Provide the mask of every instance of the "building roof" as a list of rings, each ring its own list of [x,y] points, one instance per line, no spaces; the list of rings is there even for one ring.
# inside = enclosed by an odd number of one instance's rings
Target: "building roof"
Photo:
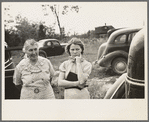
[[[111,25],[106,25],[104,26],[95,27],[95,33],[98,34],[107,34],[108,30],[113,29],[115,28]]]

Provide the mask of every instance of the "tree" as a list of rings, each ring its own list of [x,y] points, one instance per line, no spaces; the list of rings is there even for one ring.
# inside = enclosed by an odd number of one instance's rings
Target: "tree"
[[[46,36],[46,30],[43,24],[41,24],[39,25],[38,36],[38,40],[44,39]]]
[[[9,4],[8,6],[5,6],[4,9],[4,24],[5,28],[9,27],[10,24],[15,22],[14,21],[12,18],[13,18],[10,13],[11,8]]]
[[[46,26],[45,25],[46,33],[46,38],[55,38],[56,34],[55,33],[55,29],[52,28],[54,27],[48,26],[50,27]]]
[[[89,38],[91,34],[90,29],[87,33],[87,37]]]
[[[17,31],[17,32],[19,36],[20,37],[22,42],[20,42],[24,44],[25,40],[30,39],[28,38],[33,38],[37,40],[38,40],[38,24],[31,24],[28,20],[27,18],[22,18],[21,20],[20,18],[20,22],[19,20],[17,27],[16,25]]]
[[[51,5],[45,4],[46,5],[42,5],[44,11],[47,11],[47,7],[49,7],[55,16],[57,21],[60,33],[60,39],[62,39],[63,34],[63,30],[60,23],[59,12],[59,6],[55,5]],[[72,11],[73,13],[73,11],[77,13],[79,12],[79,6],[77,5],[68,6],[70,5],[64,5],[62,10],[61,13],[62,15],[66,15],[69,11]],[[50,14],[47,12],[44,14],[46,16]]]
[[[53,27],[48,27],[44,25],[42,24],[44,23],[38,22],[40,23],[35,23],[28,20],[26,17],[22,18],[23,17],[19,14],[14,18],[16,19],[12,21],[12,16],[10,14],[10,6],[9,6],[5,8],[4,7],[5,18],[4,22],[5,28],[5,40],[8,44],[10,46],[14,46],[23,45],[26,40],[30,38],[33,38],[38,41],[38,40],[49,37],[55,36],[55,32],[53,31]]]
[[[20,45],[21,40],[19,36],[15,30],[9,29],[5,29],[5,40],[10,48],[11,47],[12,47]]]

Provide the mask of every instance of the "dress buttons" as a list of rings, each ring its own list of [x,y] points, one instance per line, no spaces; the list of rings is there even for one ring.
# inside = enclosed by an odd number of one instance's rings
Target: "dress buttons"
[[[39,89],[37,88],[35,88],[34,91],[34,93],[39,93]]]

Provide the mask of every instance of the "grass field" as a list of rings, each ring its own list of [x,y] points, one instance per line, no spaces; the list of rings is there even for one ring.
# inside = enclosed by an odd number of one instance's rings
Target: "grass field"
[[[111,71],[104,68],[101,69],[101,70],[93,68],[88,81],[89,86],[88,89],[90,93],[91,99],[103,99],[107,91],[116,80],[119,76],[114,75]],[[87,60],[92,63],[92,62],[96,60],[97,52],[100,45],[106,41],[103,39],[98,40],[94,41],[92,41],[88,39],[82,39],[85,45],[85,49],[83,57]],[[68,54],[64,53],[63,55],[57,56],[53,56],[48,58],[51,62],[52,63],[55,70],[58,70],[61,63],[66,60],[68,59]],[[63,93],[64,89],[61,87],[57,87],[57,85],[55,85],[57,81],[58,80],[53,80],[52,82],[52,86],[54,90],[55,95],[57,99],[63,99],[64,97]],[[13,51],[12,53],[13,57],[13,61],[15,65],[17,65],[21,59],[21,57],[22,53],[17,51]]]

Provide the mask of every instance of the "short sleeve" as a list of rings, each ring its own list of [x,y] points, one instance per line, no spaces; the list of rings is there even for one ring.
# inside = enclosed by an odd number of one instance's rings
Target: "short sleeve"
[[[21,74],[21,72],[18,66],[16,66],[13,77],[13,83],[16,85],[22,85]]]
[[[51,77],[54,77],[55,73],[55,71],[53,67],[53,66],[49,60],[48,61],[50,74]]]
[[[89,77],[90,74],[92,69],[92,66],[90,62],[88,62],[84,65],[83,69],[83,73],[84,73]]]
[[[59,70],[61,72],[66,72],[65,62],[64,62],[60,65]]]

